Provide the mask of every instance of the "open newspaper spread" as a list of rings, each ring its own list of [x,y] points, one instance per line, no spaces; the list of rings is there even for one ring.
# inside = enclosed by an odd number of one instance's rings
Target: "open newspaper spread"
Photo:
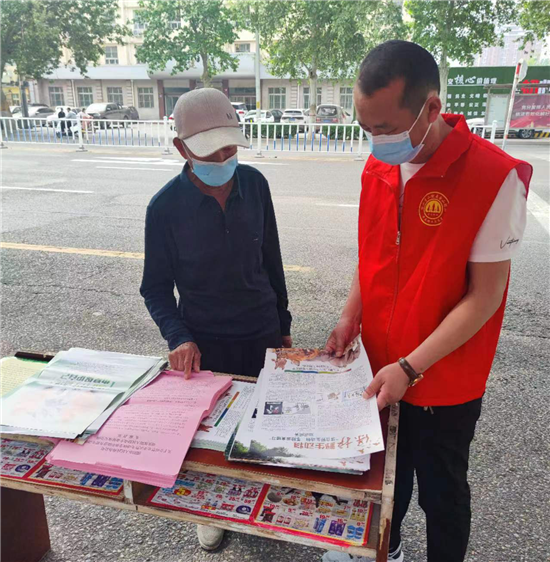
[[[78,348],[72,348],[56,355],[41,371],[26,379],[22,385],[5,394],[1,399],[2,413],[1,432],[71,439],[79,437],[87,437],[95,433],[112,413],[137,390],[153,380],[166,363],[162,358],[140,356],[121,353],[96,351]]]
[[[365,400],[362,394],[373,378],[366,352],[358,338],[348,348],[342,358],[335,358],[318,349],[267,349],[264,368],[258,380],[256,394],[228,449],[228,459],[309,468],[358,472],[363,472],[369,468],[369,455],[384,449],[383,439],[376,399]]]

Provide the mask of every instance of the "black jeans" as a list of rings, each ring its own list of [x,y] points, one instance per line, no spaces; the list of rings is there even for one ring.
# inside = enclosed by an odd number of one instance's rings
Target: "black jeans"
[[[267,348],[282,347],[282,341],[280,329],[273,333],[253,340],[231,340],[219,338],[195,337],[195,341],[201,353],[201,369],[227,373],[231,374],[257,377],[265,362],[265,353]]]
[[[416,472],[420,506],[426,515],[427,527],[428,562],[463,562],[469,539],[471,515],[470,502],[471,498],[467,477],[470,444],[473,438],[477,420],[480,415],[482,398],[459,405],[425,408],[401,402],[398,439],[395,496],[390,541],[390,552],[396,549],[401,540],[400,531],[402,522],[408,509],[412,494],[414,473]]]

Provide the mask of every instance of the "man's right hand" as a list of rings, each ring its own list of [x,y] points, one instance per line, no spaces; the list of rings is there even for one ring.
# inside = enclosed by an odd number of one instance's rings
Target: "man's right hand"
[[[191,372],[200,372],[200,366],[201,354],[197,345],[193,342],[186,342],[177,347],[177,348],[169,353],[169,360],[171,368],[178,371],[183,371],[185,379],[189,379],[191,375]]]
[[[360,323],[352,318],[341,317],[328,339],[325,348],[327,352],[338,357],[342,356],[346,348],[360,332]]]

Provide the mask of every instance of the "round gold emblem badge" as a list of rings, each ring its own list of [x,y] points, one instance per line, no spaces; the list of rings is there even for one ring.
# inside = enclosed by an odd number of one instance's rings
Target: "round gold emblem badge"
[[[449,201],[446,196],[439,192],[429,192],[421,201],[419,207],[419,213],[420,219],[426,226],[439,226],[442,222],[443,216],[447,208]]]

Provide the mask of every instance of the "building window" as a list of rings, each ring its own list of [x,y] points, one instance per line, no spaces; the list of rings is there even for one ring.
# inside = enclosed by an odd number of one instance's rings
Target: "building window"
[[[274,88],[268,88],[269,102],[269,109],[286,109],[286,88],[282,87],[276,87]]]
[[[251,51],[251,44],[249,43],[236,43],[235,46],[235,52],[240,53],[250,53]]]
[[[107,87],[107,102],[112,103],[123,105],[123,91],[122,87]]]
[[[144,31],[147,27],[147,23],[145,22],[140,21],[140,14],[137,10],[134,14],[133,27],[133,32],[134,36],[142,36]]]
[[[340,87],[340,105],[347,111],[351,112],[353,108],[353,88],[349,87]]]
[[[50,105],[53,107],[60,106],[64,105],[64,96],[62,87],[58,87],[50,86],[49,91]]]
[[[105,47],[105,64],[108,65],[115,65],[119,64],[118,53],[118,47],[116,46],[107,46],[109,47]]]
[[[77,87],[77,91],[79,104],[80,107],[87,107],[93,103],[93,91],[92,87]]]
[[[145,87],[143,88],[138,88],[138,108],[154,108],[154,92],[152,87]]]
[[[175,15],[175,19],[168,22],[168,27],[173,30],[181,28],[181,14],[178,9]]]
[[[310,106],[310,95],[309,97],[310,88],[308,87],[304,87],[303,89],[304,103],[304,108],[309,108]],[[317,97],[316,106],[321,105],[322,101],[322,87],[317,87]]]

